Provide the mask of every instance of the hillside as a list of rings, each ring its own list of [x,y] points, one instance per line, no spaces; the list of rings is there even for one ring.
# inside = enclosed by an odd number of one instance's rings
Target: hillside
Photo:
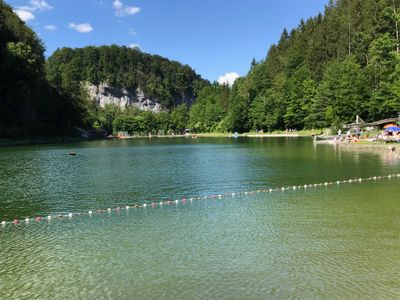
[[[61,94],[50,85],[45,77],[45,70],[44,47],[36,34],[19,19],[10,6],[0,0],[0,137],[21,137],[36,136],[65,135],[73,125],[81,125],[83,121],[85,112],[81,104],[74,99]]]
[[[129,107],[134,107],[155,112],[159,112],[163,110],[170,110],[181,104],[192,105],[199,90],[207,83],[188,66],[156,55],[152,55],[142,52],[138,49],[133,49],[114,45],[112,46],[93,47],[91,46],[77,49],[63,48],[58,50],[47,60],[48,79],[60,89],[90,94],[91,100],[96,100],[99,105],[103,107],[107,104],[116,104],[122,108]]]
[[[290,31],[284,30],[279,41],[269,49],[266,58],[259,62],[253,61],[248,75],[236,81],[229,95],[228,105],[214,119],[203,122],[198,120],[202,110],[194,107],[191,113],[191,120],[199,128],[216,129],[226,131],[273,130],[290,128],[297,129],[309,128],[336,127],[354,120],[357,114],[367,121],[396,116],[400,109],[400,49],[399,42],[400,0],[338,0],[329,2],[323,13],[306,21],[301,20],[297,28]],[[215,90],[216,96],[199,98],[198,104],[211,110],[220,111],[224,90]]]

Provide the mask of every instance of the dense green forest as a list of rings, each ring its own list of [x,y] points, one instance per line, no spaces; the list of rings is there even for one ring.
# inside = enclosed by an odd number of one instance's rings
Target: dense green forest
[[[335,127],[353,121],[357,114],[367,121],[396,116],[400,109],[400,48],[399,44],[400,0],[338,0],[329,2],[324,13],[300,23],[298,27],[290,31],[284,30],[278,43],[270,48],[265,59],[259,62],[253,61],[248,75],[236,81],[229,93],[229,100],[226,99],[228,91],[214,85],[208,93],[201,93],[190,113],[190,121],[192,126],[202,131],[220,130],[225,131],[272,130]]]
[[[151,55],[143,52],[136,48],[112,45],[108,46],[96,47],[91,46],[77,49],[63,48],[54,52],[47,62],[47,72],[49,80],[59,89],[72,92],[77,96],[82,90],[81,82],[89,82],[93,84],[106,83],[111,86],[129,89],[140,87],[149,97],[159,99],[163,107],[168,110],[172,109],[190,99],[194,99],[200,89],[208,84],[190,67],[157,55]]]
[[[83,125],[86,112],[85,106],[77,100],[61,93],[46,80],[44,52],[44,46],[35,33],[20,20],[14,13],[11,7],[0,0],[0,137],[18,137],[68,135],[72,126],[77,125]]]
[[[57,136],[74,135],[73,126],[103,128],[110,133],[122,130],[137,134],[182,132],[188,124],[189,106],[203,87],[210,84],[204,80],[188,66],[158,56],[144,53],[137,49],[115,46],[89,47],[78,49],[65,48],[57,50],[46,62],[44,56],[44,46],[37,36],[13,11],[4,1],[0,0],[0,137],[21,138],[36,136]],[[128,88],[140,87],[148,96],[159,99],[165,111],[158,114],[142,111],[132,108],[124,110],[112,105],[103,108],[99,107],[90,99],[82,83],[86,81],[95,84],[105,82],[115,87]]]
[[[87,47],[80,49],[63,48],[58,50],[45,62],[43,45],[34,32],[23,23],[4,2],[0,0],[0,96],[0,136],[14,136],[68,134],[73,126],[102,128],[109,132],[125,131],[136,134],[159,133],[179,133],[188,127],[197,132],[223,132],[261,130],[268,131],[290,129],[303,129],[337,127],[354,120],[356,114],[367,121],[396,116],[400,109],[400,0],[332,0],[326,6],[324,13],[299,23],[298,27],[288,31],[284,29],[279,41],[271,46],[264,60],[252,62],[248,75],[238,79],[232,87],[210,84],[199,76],[188,66],[154,55],[146,54],[137,49],[115,46]],[[142,88],[146,94],[159,100],[166,111],[156,114],[131,108],[123,110],[111,105],[101,108],[90,100],[84,87],[83,82],[97,84],[103,82],[122,88]]]
[[[209,85],[209,82],[204,80],[188,66],[156,55],[151,55],[143,52],[138,49],[134,49],[114,45],[110,46],[95,47],[91,46],[77,49],[63,48],[56,51],[49,58],[46,65],[48,81],[59,90],[75,99],[79,99],[83,103],[87,103],[87,120],[94,128],[101,128],[110,133],[116,133],[120,131],[126,131],[132,134],[145,135],[149,133],[156,134],[181,133],[188,126],[189,107],[203,88]],[[161,113],[154,113],[146,111],[141,111],[132,107],[122,110],[117,105],[108,105],[103,108],[98,106],[88,98],[87,89],[81,84],[85,82],[93,84],[106,83],[110,86],[132,90],[138,88],[142,89],[147,96],[158,100],[164,109]]]

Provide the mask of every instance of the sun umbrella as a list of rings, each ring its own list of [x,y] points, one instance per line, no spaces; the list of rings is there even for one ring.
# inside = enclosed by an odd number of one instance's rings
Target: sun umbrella
[[[383,127],[384,129],[395,126],[396,128],[397,126],[397,125],[392,123],[390,124],[388,124]]]
[[[400,127],[396,126],[393,126],[386,128],[385,131],[392,132],[398,132],[400,131]]]

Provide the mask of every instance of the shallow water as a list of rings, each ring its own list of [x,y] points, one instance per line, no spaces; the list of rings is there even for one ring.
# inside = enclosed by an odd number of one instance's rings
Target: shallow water
[[[400,226],[399,179],[378,181],[267,194],[261,194],[120,212],[91,217],[75,217],[71,220],[0,226],[0,298],[46,298],[123,299],[142,298],[185,299],[346,298],[395,299],[400,297]],[[314,146],[310,139],[271,138],[267,139],[176,139],[90,142],[77,144],[0,148],[0,220],[101,209],[151,201],[251,190],[399,173],[400,160],[386,153],[340,152],[329,145]],[[77,157],[67,157],[68,151],[76,151]]]

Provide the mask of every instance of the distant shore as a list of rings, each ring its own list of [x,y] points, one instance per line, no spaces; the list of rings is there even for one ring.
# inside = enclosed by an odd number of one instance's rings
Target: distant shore
[[[360,142],[349,142],[351,143],[346,142],[342,142],[338,143],[338,147],[345,149],[359,149],[377,151],[392,151],[398,154],[400,154],[400,144],[395,143],[391,143],[383,144],[385,143],[375,142],[362,141]]]
[[[369,141],[361,138],[358,142],[338,141],[330,140],[326,140],[318,141],[317,144],[332,145],[344,150],[360,150],[373,152],[374,151],[380,151],[393,152],[400,155],[400,143],[396,143],[392,142],[391,143],[387,143],[376,141],[377,142]]]
[[[159,138],[163,139],[174,138],[231,138],[235,137],[262,138],[277,138],[282,137],[289,138],[310,137],[320,131],[309,131],[289,132],[281,131],[283,132],[263,133],[259,133],[253,132],[237,134],[227,133],[220,133],[216,132],[212,133],[205,133],[182,135],[152,135],[151,137],[147,136],[134,136],[126,139],[138,139]],[[361,140],[358,142],[349,142],[345,141],[339,142],[335,142],[332,140],[325,140],[317,142],[320,144],[330,144],[338,147],[344,150],[383,151],[391,151],[400,156],[400,143],[390,143],[386,144],[379,142],[373,142],[365,140]],[[74,143],[86,141],[92,141],[94,140],[78,137],[55,137],[51,138],[39,137],[40,138],[12,139],[0,139],[0,147],[28,146],[31,145],[59,144],[66,143]]]
[[[183,134],[169,135],[136,136],[128,137],[123,139],[164,138],[184,138],[197,137],[201,138],[242,137],[256,138],[273,137],[310,137],[317,132],[309,131],[289,132],[281,131],[283,132],[261,133],[251,132],[238,134],[228,133],[212,132],[214,133],[193,133],[186,135]],[[51,144],[66,143],[71,143],[85,141],[89,141],[93,139],[89,139],[78,137],[31,137],[33,138],[12,139],[8,139],[0,138],[0,147],[24,146],[31,145]]]

